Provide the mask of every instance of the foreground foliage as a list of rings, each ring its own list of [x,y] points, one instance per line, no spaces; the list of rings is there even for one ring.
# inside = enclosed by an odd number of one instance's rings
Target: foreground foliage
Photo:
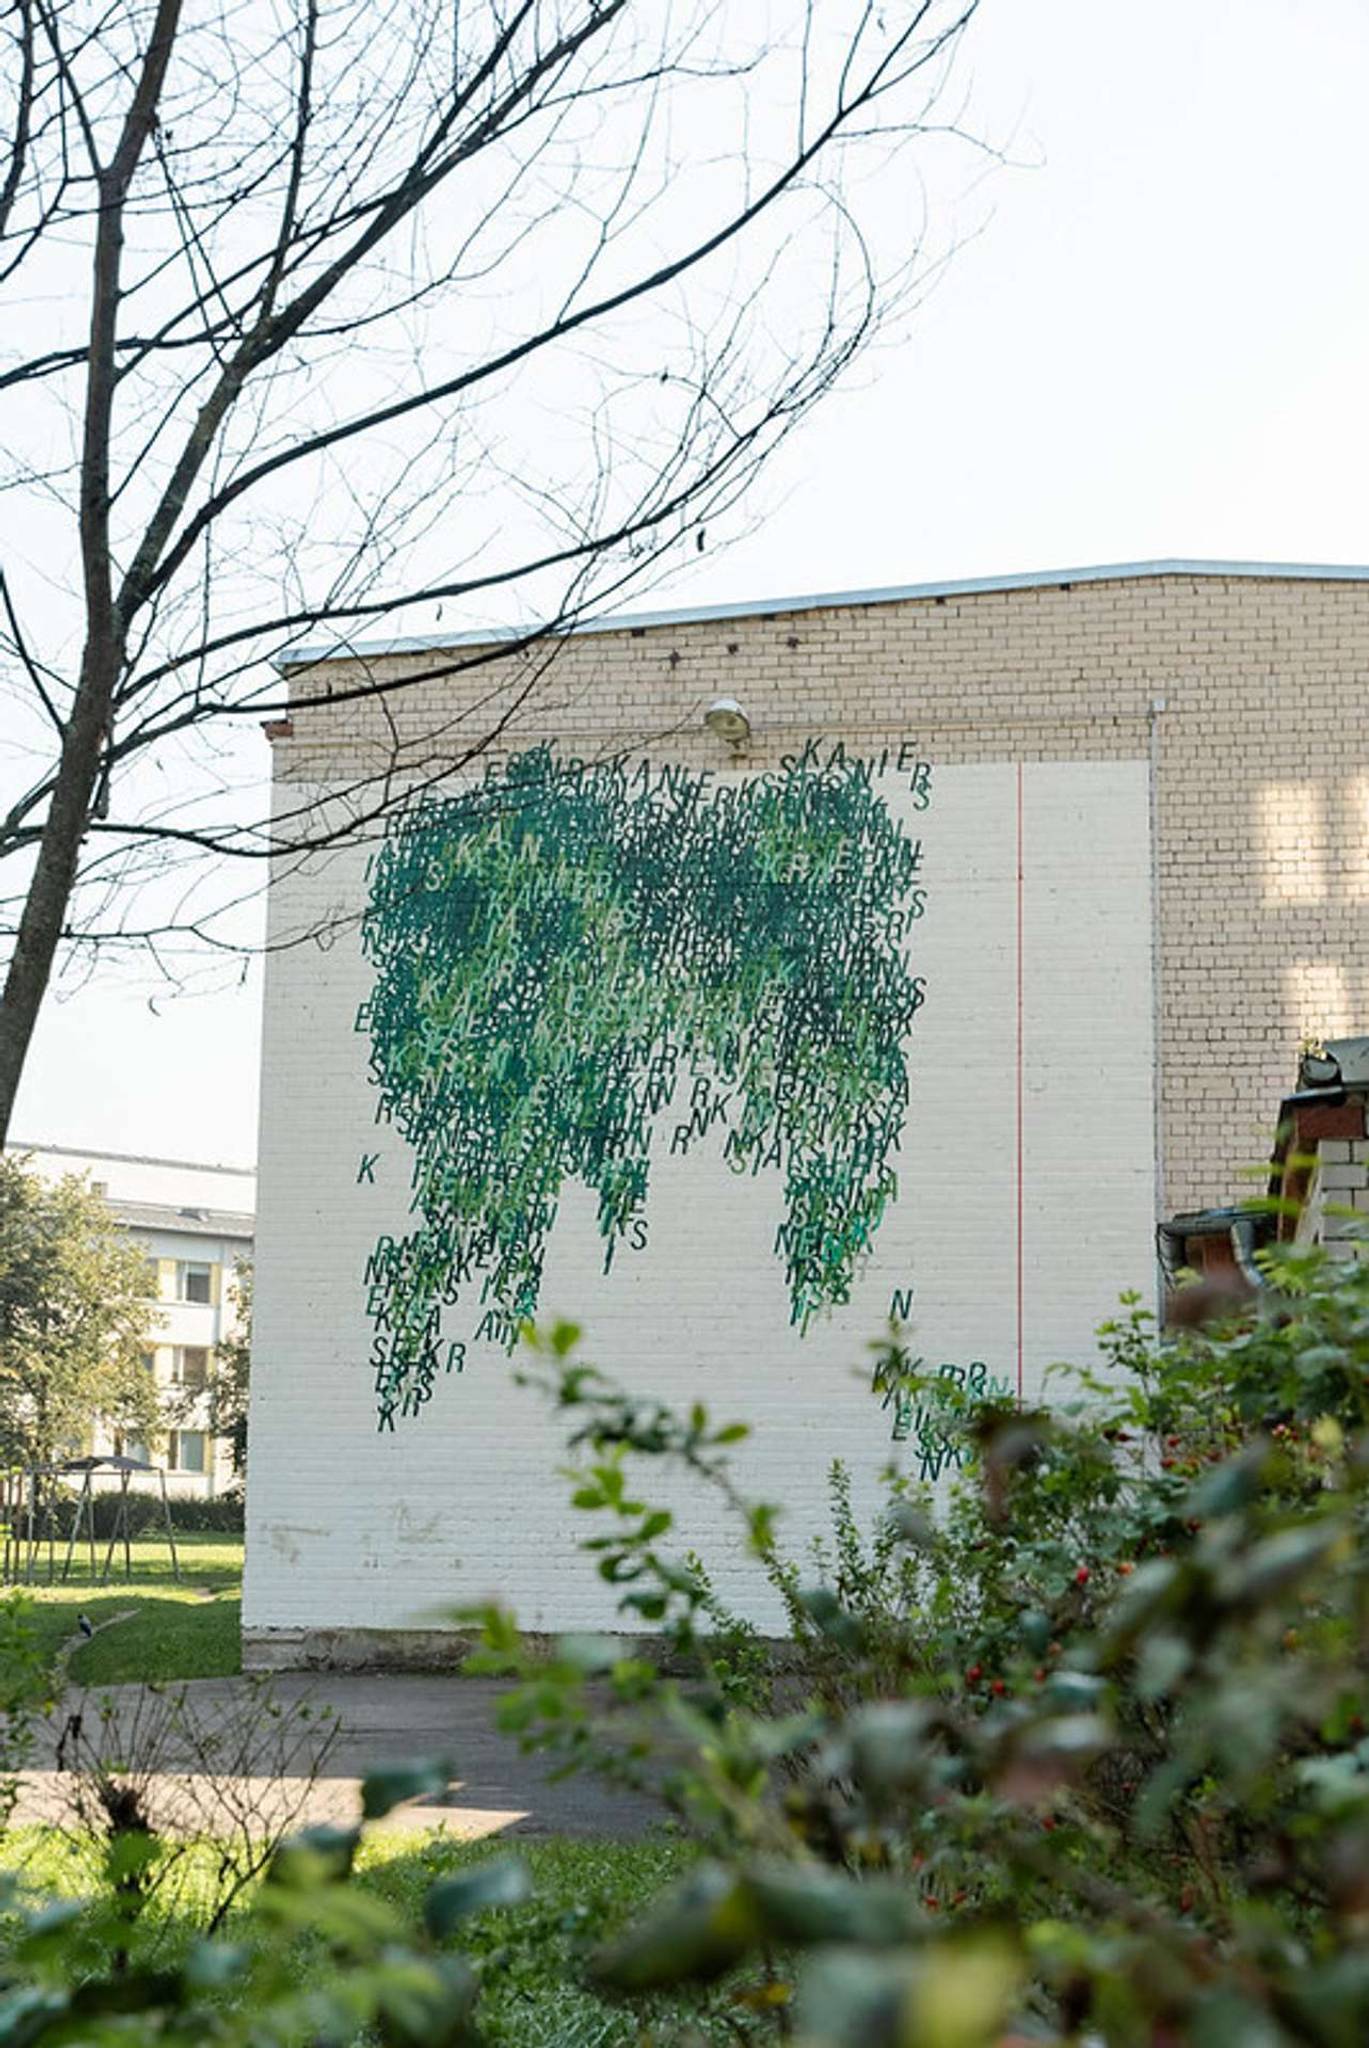
[[[354,1880],[357,1831],[316,1830],[278,1847],[260,1884],[218,1932],[158,1955],[138,1862],[155,1850],[115,1828],[91,1902],[54,1909],[11,1896],[0,1995],[0,2043],[146,2040],[279,2044],[797,2040],[808,2048],[1064,2048],[1350,2048],[1369,2037],[1369,1736],[1364,1685],[1369,1623],[1369,1272],[1284,1255],[1265,1299],[1238,1320],[1158,1344],[1135,1306],[1104,1332],[1105,1371],[1061,1379],[1051,1415],[997,1408],[920,1374],[894,1339],[878,1377],[941,1409],[966,1475],[937,1521],[915,1487],[893,1475],[875,1528],[859,1526],[845,1473],[833,1469],[833,1539],[808,1559],[784,1554],[772,1509],[745,1497],[732,1463],[745,1428],[627,1396],[575,1358],[576,1332],[554,1331],[527,1372],[569,1421],[587,1554],[618,1594],[624,1630],[661,1629],[659,1654],[615,1638],[567,1639],[533,1663],[508,1613],[486,1609],[478,1667],[511,1675],[503,1722],[565,1760],[647,1784],[696,1837],[700,1853],[617,1927],[615,1907],[589,1892],[576,1919],[527,1901],[528,1869],[504,1857],[451,1871],[436,1858],[381,1892]],[[642,1476],[663,1463],[689,1469],[743,1525],[790,1616],[792,1643],[780,1658],[722,1608],[698,1563],[670,1552],[671,1514],[651,1505]],[[530,1913],[558,1975],[470,1915]],[[368,1814],[431,1787],[435,1764],[368,1780]]]
[[[471,1911],[447,1939],[468,1960],[478,1985],[479,2034],[496,2048],[631,2048],[645,2023],[659,2040],[678,2040],[686,2024],[703,2025],[727,2004],[726,1993],[662,1995],[646,2004],[642,2018],[585,1980],[587,1956],[606,1930],[623,1925],[643,1900],[681,1877],[696,1854],[683,1840],[633,1843],[567,1840],[529,1841],[518,1844],[530,1895],[495,1904],[508,1880],[491,1883],[482,1873],[507,1866],[507,1851],[496,1841],[459,1841],[447,1836],[367,1831],[353,1864],[353,1886],[405,1929],[422,1928],[424,1901],[436,1883],[457,1877],[481,1879]],[[36,1830],[19,1829],[0,1850],[31,1896],[68,1902],[99,1893],[98,1850]],[[214,1846],[202,1843],[187,1859],[187,1876],[199,1889],[183,1894],[177,1912],[151,1918],[139,1935],[142,1955],[166,1975],[190,1955],[219,1887]],[[238,1912],[224,1930],[232,1945],[278,1941],[289,1949],[297,1994],[345,1966],[345,1957],[314,1939],[298,1941]],[[210,2042],[221,2040],[232,2025],[219,2011],[239,1998],[232,1982],[196,2006]],[[297,2007],[264,2012],[252,2007],[256,2042],[300,2037],[283,2032],[283,2021],[297,2018]],[[114,2039],[155,2039],[153,2018],[110,2020],[126,2030]],[[86,1945],[79,1961],[88,1970],[93,1951]]]
[[[470,2041],[478,1980],[470,1964],[441,1945],[471,1910],[523,1898],[528,1884],[524,1868],[510,1858],[430,1885],[418,1924],[403,1909],[353,1880],[360,1830],[316,1826],[282,1845],[231,1933],[200,1936],[160,1957],[140,1926],[141,1872],[157,1853],[156,1843],[125,1834],[110,1851],[91,1898],[34,1904],[13,1878],[4,1885],[8,1984],[0,1986],[0,2040],[7,2044],[161,2041],[197,2048],[204,2043],[354,2043],[369,2029],[393,2048],[437,2048]],[[326,1969],[301,1970],[301,1949],[326,1955]]]
[[[1107,1372],[1064,1380],[1051,1416],[978,1405],[944,1382],[910,1390],[942,1405],[971,1471],[938,1524],[906,1482],[891,1477],[887,1511],[868,1540],[854,1523],[842,1471],[833,1471],[836,1536],[812,1576],[778,1550],[770,1511],[741,1497],[727,1461],[738,1431],[631,1399],[573,1360],[574,1332],[555,1332],[538,1378],[571,1420],[582,1458],[574,1500],[597,1524],[589,1542],[626,1615],[656,1620],[703,1671],[698,1684],[672,1682],[607,1642],[566,1644],[553,1674],[527,1672],[505,1719],[587,1763],[659,1777],[663,1798],[701,1834],[710,1857],[679,1891],[598,1956],[599,1978],[626,1993],[746,1969],[756,2025],[812,2043],[962,2048],[1011,2040],[1253,2048],[1369,2039],[1369,1543],[1369,1272],[1282,1257],[1269,1296],[1242,1319],[1158,1345],[1137,1306],[1103,1333]],[[798,1657],[779,1666],[724,1617],[702,1578],[663,1552],[670,1522],[626,1476],[641,1459],[683,1462],[741,1515],[790,1612]],[[506,1615],[486,1614],[487,1660],[510,1668],[520,1660]],[[594,1686],[614,1699],[622,1740],[607,1738]],[[918,1378],[895,1343],[880,1374]]]

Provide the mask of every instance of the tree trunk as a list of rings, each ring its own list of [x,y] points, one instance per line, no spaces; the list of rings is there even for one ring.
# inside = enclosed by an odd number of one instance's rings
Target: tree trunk
[[[117,665],[108,648],[97,651],[88,646],[80,685],[64,739],[60,766],[0,1003],[0,1147],[7,1143],[15,1100],[28,1050],[65,922],[100,762]]]
[[[129,187],[155,123],[158,103],[178,28],[182,0],[159,0],[150,39],[113,155],[105,167],[96,160],[93,140],[87,143],[100,200],[95,240],[80,485],[80,533],[87,630],[80,679],[64,733],[60,763],[0,1005],[0,1147],[6,1142],[26,1057],[67,917],[81,847],[110,726],[114,690],[122,668],[126,622],[114,602],[110,558],[109,450],[115,383],[115,350],[121,291],[124,207]]]

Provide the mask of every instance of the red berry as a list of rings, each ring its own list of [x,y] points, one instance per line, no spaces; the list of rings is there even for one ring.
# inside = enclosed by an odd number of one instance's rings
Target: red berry
[[[968,1668],[965,1675],[967,1685],[975,1685],[980,1681],[983,1675],[982,1666],[977,1663]]]
[[[1001,1697],[1005,1695],[1008,1689],[1004,1680],[1000,1678],[996,1678],[992,1681],[991,1690],[996,1696]]]
[[[1089,1580],[1091,1575],[1088,1566],[1081,1565],[1077,1570],[1074,1576],[1076,1585],[1084,1586]]]
[[[1047,1674],[1044,1667],[1038,1667],[1034,1672],[1034,1679],[1039,1684],[1045,1682]]]
[[[1048,1832],[1054,1831],[1057,1825],[1055,1817],[1051,1815],[1047,1815],[1042,1818],[1041,1825],[1043,1829]]]

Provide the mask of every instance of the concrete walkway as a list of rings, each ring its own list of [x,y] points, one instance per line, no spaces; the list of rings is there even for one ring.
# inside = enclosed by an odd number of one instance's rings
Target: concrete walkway
[[[441,1828],[466,1839],[496,1834],[638,1837],[665,1815],[653,1801],[583,1774],[550,1783],[554,1761],[522,1754],[516,1741],[495,1729],[495,1711],[506,1686],[499,1680],[431,1675],[285,1674],[269,1680],[271,1696],[284,1708],[306,1701],[313,1714],[328,1706],[339,1726],[316,1782],[309,1786],[307,1752],[316,1748],[315,1723],[250,1715],[251,1680],[200,1680],[165,1688],[165,1695],[187,1694],[190,1731],[164,1725],[155,1742],[147,1739],[158,1712],[143,1687],[127,1686],[68,1693],[45,1738],[43,1766],[28,1775],[17,1819],[52,1821],[71,1808],[57,1765],[57,1747],[73,1713],[82,1715],[81,1740],[87,1748],[105,1700],[113,1703],[113,1721],[97,1739],[106,1757],[124,1747],[165,1827],[210,1832],[205,1808],[215,1800],[214,1779],[229,1778],[232,1805],[271,1809],[300,1802],[297,1824],[354,1821],[360,1813],[359,1783],[367,1771],[436,1757],[449,1761],[454,1774],[447,1794],[402,1807],[377,1825],[407,1829]]]

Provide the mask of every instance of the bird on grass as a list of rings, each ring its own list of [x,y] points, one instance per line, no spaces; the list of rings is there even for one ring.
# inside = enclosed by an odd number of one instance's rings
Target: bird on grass
[[[89,1638],[93,1637],[95,1630],[94,1625],[89,1616],[82,1611],[77,1618],[80,1631],[84,1637]]]

